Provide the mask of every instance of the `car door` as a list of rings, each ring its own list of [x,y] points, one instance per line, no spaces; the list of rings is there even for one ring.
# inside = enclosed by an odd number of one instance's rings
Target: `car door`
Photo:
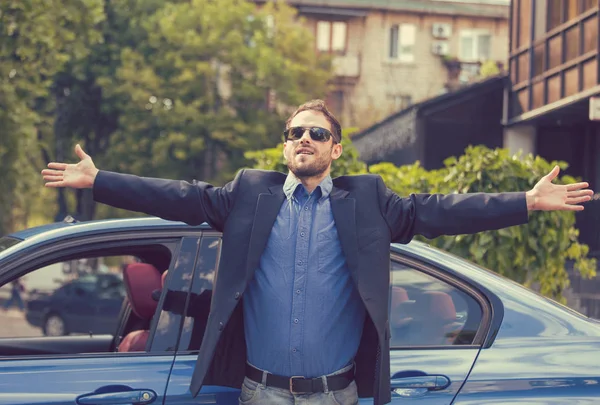
[[[194,272],[187,312],[183,323],[183,327],[172,372],[169,379],[165,404],[174,405],[208,404],[229,405],[237,405],[240,391],[236,389],[224,387],[204,386],[196,398],[192,398],[189,388],[198,352],[206,326],[210,307],[211,296],[215,274],[218,264],[221,246],[220,234],[208,232],[202,236],[197,264]]]
[[[471,288],[433,268],[408,258],[392,255],[391,271],[390,314],[391,379],[392,403],[405,404],[434,405],[450,404],[465,381],[480,351],[483,328],[482,319],[487,308],[485,302]]]
[[[110,344],[114,336],[65,336],[58,338],[40,337],[0,339],[0,404],[14,405],[63,404],[120,404],[163,403],[165,390],[175,354],[175,349],[179,336],[180,324],[168,322],[171,313],[163,308],[164,302],[161,298],[157,306],[149,332],[149,338],[144,351],[120,352]],[[52,260],[61,261],[60,254],[82,256],[89,248],[89,254],[101,254],[103,250],[125,254],[139,253],[136,257],[146,258],[157,263],[165,263],[170,275],[165,290],[174,289],[187,294],[198,248],[198,238],[193,236],[180,238],[173,235],[164,235],[159,239],[136,240],[138,233],[120,235],[118,239],[105,240],[100,244],[91,241],[89,246],[84,238],[78,238],[76,242],[40,248],[30,256],[34,257],[55,252]],[[12,268],[15,274],[27,270],[23,268]],[[35,354],[35,348],[44,348],[41,354]],[[60,353],[49,354],[54,349]],[[28,267],[27,260],[21,266]],[[27,354],[21,354],[27,348]]]

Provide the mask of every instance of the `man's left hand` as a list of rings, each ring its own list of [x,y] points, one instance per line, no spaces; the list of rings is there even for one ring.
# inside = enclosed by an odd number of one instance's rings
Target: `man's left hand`
[[[551,172],[540,180],[534,187],[534,188],[526,193],[527,205],[529,211],[536,210],[542,210],[547,211],[554,210],[581,211],[585,208],[580,204],[591,200],[593,194],[592,190],[588,189],[589,185],[587,182],[583,182],[564,185],[553,184],[552,182],[558,175],[560,171],[559,166],[555,166]]]

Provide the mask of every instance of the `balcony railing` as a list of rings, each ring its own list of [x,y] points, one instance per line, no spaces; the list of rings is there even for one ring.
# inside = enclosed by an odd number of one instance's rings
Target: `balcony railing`
[[[338,55],[334,56],[332,61],[333,69],[335,76],[339,78],[343,78],[358,79],[361,73],[361,61],[360,54],[354,53],[348,53],[344,55]]]
[[[600,23],[598,6],[583,10],[581,14],[552,29],[536,38],[536,22],[532,16],[536,16],[536,7],[540,7],[542,3],[535,0],[514,0],[513,4],[512,35],[509,71],[512,84],[512,96],[510,100],[509,119],[577,94],[597,87],[600,83],[599,42],[598,38]],[[520,16],[524,13],[532,18],[525,22]],[[521,10],[526,4],[529,10]],[[527,33],[521,32],[528,29]]]

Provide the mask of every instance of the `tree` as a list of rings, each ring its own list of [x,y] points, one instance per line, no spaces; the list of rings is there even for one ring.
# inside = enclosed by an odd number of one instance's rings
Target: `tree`
[[[120,58],[121,48],[143,36],[137,31],[129,29],[129,21],[139,10],[135,0],[101,0],[103,5],[104,18],[98,26],[97,33],[102,40],[87,44],[88,52],[84,58],[71,58],[55,76],[52,88],[52,95],[56,105],[54,114],[56,118],[53,133],[49,134],[42,150],[43,155],[47,161],[53,160],[64,161],[72,158],[72,145],[79,143],[85,147],[86,152],[95,157],[97,164],[104,168],[104,158],[110,148],[111,137],[119,126],[119,113],[124,103],[124,99],[110,95],[116,73],[121,64]],[[71,190],[58,189],[57,194],[58,209],[54,220],[60,220],[68,214],[72,214],[79,220],[89,220],[95,217],[95,206],[90,190]]]
[[[70,57],[83,57],[89,44],[99,39],[95,34],[94,27],[104,17],[100,0],[64,0],[58,7],[51,2],[40,0],[6,0],[0,3],[0,90],[0,170],[2,174],[0,182],[0,211],[4,213],[0,221],[0,234],[8,232],[19,226],[24,226],[30,208],[41,194],[40,188],[36,181],[38,177],[37,172],[41,169],[40,156],[29,151],[35,150],[36,143],[52,126],[52,101],[49,95],[53,77]]]
[[[175,178],[199,178],[219,183],[231,177],[233,171],[245,163],[244,150],[263,148],[279,139],[282,125],[289,106],[294,106],[311,98],[326,95],[330,69],[330,62],[314,53],[311,33],[296,22],[295,10],[283,2],[269,3],[259,9],[253,2],[237,0],[168,1],[159,10],[131,23],[147,34],[141,41],[121,50],[122,65],[118,70],[113,94],[124,97],[127,101],[123,108],[111,151],[110,163],[115,169],[139,174]]]
[[[456,254],[497,272],[527,286],[537,286],[542,294],[564,302],[563,291],[570,285],[566,268],[567,262],[572,262],[575,270],[585,278],[595,277],[596,260],[588,257],[589,247],[578,242],[578,231],[575,227],[575,214],[571,212],[532,212],[528,224],[470,235],[447,236],[429,240],[419,236],[415,238]],[[563,162],[548,162],[541,158],[530,155],[524,157],[512,156],[504,149],[491,150],[482,146],[469,146],[463,156],[447,158],[444,169],[427,171],[418,163],[397,167],[390,163],[379,163],[368,168],[368,172],[380,175],[388,187],[401,196],[407,196],[413,193],[432,193],[505,192],[529,190],[558,163],[564,171],[567,165]],[[346,143],[342,157],[334,163],[332,175],[366,173],[358,159],[355,148]],[[256,168],[271,170],[285,170],[279,149],[250,152],[247,157],[254,160]],[[574,178],[564,176],[555,182],[564,183],[575,182]]]

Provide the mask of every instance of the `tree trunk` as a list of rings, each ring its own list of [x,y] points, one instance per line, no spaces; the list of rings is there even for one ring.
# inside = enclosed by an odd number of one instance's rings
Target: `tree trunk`
[[[91,189],[78,189],[76,193],[77,201],[77,213],[76,219],[80,221],[88,221],[94,219],[95,211],[95,203],[93,199],[93,194]]]
[[[55,141],[55,156],[57,162],[64,162],[64,146],[61,114],[61,110],[62,103],[58,96],[57,98],[57,114],[54,125]],[[57,203],[58,209],[54,221],[58,222],[62,221],[68,214],[68,207],[64,188],[57,188]]]

